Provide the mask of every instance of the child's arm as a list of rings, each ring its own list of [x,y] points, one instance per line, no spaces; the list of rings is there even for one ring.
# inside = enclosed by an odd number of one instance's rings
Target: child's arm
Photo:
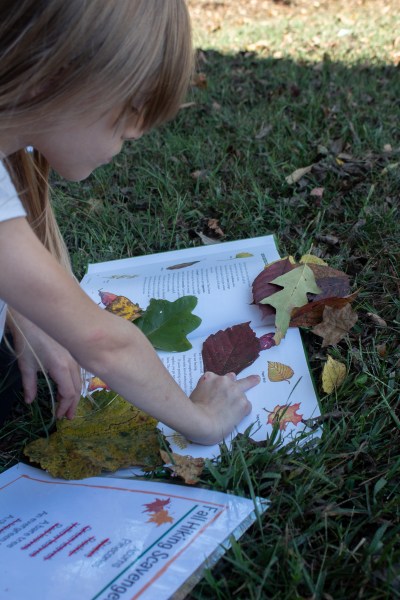
[[[221,440],[250,412],[251,406],[244,393],[259,382],[258,376],[250,376],[236,382],[231,376],[220,377],[210,374],[202,377],[190,401],[162,364],[152,346],[138,328],[129,322],[101,309],[89,298],[39,242],[24,218],[18,218],[0,223],[0,297],[67,349],[80,365],[99,376],[127,400],[179,431],[189,439],[198,443],[211,444]]]
[[[80,368],[69,352],[33,323],[14,310],[9,308],[7,319],[8,327],[12,333],[15,351],[21,375],[25,401],[29,403],[33,402],[37,393],[37,370],[43,370],[48,373],[57,385],[57,417],[65,416],[72,418],[81,395],[82,383]]]

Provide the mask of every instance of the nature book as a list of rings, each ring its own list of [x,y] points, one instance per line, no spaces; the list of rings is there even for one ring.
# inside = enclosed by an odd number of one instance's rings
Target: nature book
[[[274,332],[273,317],[265,320],[259,306],[253,303],[252,282],[268,264],[280,259],[273,235],[124,259],[89,265],[87,273],[81,283],[82,287],[95,302],[102,306],[101,295],[105,293],[126,297],[146,310],[152,298],[173,301],[188,295],[197,297],[197,304],[193,312],[201,318],[201,324],[187,336],[192,348],[182,352],[157,351],[161,360],[180,386],[189,395],[204,371],[202,352],[204,342],[211,335],[240,324],[248,324],[259,339]],[[262,382],[246,394],[253,407],[252,411],[225,441],[228,447],[237,433],[249,432],[251,438],[257,441],[265,440],[277,427],[283,443],[304,437],[303,433],[316,434],[307,427],[321,413],[299,331],[290,327],[280,344],[261,351],[257,359],[239,374],[239,378],[251,374],[259,374]],[[159,426],[174,452],[195,457],[212,458],[220,454],[220,445],[204,446],[192,443],[160,422]]]
[[[141,480],[94,478],[68,481],[54,478],[43,471],[20,463],[0,475],[0,598],[14,600],[25,598],[32,600],[132,600],[137,598],[151,600],[184,599],[200,578],[205,566],[211,566],[229,546],[230,537],[238,538],[267,507],[266,501],[255,501],[205,489]]]

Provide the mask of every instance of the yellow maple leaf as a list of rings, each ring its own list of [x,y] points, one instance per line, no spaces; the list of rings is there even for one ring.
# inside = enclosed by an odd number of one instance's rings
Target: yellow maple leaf
[[[347,374],[347,370],[345,365],[341,362],[337,361],[328,355],[328,359],[324,366],[322,374],[322,387],[324,392],[328,394],[332,393],[335,390],[342,384]]]
[[[113,301],[106,306],[105,310],[121,317],[128,320],[133,321],[140,317],[143,312],[139,305],[132,302],[131,300],[124,296],[117,296]]]
[[[282,363],[268,361],[268,377],[271,382],[277,382],[288,381],[294,374],[293,369],[289,366]]]
[[[289,422],[296,425],[302,420],[303,415],[297,414],[297,411],[300,407],[300,402],[292,405],[279,405],[275,406],[274,410],[270,413],[268,418],[267,423],[273,425],[279,422],[279,430],[286,430],[286,427]]]

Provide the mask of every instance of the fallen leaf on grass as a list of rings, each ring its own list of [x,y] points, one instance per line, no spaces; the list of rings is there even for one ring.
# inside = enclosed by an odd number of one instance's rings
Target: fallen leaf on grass
[[[334,359],[330,356],[328,356],[327,361],[324,366],[322,374],[322,388],[325,393],[330,394],[340,386],[346,378],[347,372],[346,366],[342,363]]]
[[[207,81],[207,77],[205,73],[201,72],[196,72],[198,73],[195,73],[192,80],[191,85],[200,89],[206,89],[208,85]]]
[[[271,284],[281,286],[283,289],[265,299],[261,300],[261,304],[267,303],[275,308],[276,312],[275,322],[276,328],[274,339],[277,345],[278,345],[285,335],[289,326],[292,310],[297,307],[300,307],[308,303],[307,293],[317,294],[321,292],[315,281],[314,274],[308,265],[304,264],[273,280]]]
[[[193,485],[198,482],[201,474],[204,468],[205,462],[204,458],[194,458],[188,455],[182,456],[175,453],[169,453],[163,450],[160,450],[160,454],[163,461],[175,475],[183,478],[186,484]]]
[[[224,375],[231,372],[238,374],[245,368],[253,363],[259,355],[260,347],[260,342],[248,322],[236,325],[211,335],[206,339],[203,345],[202,352],[204,371],[210,371],[219,375]]]
[[[286,430],[287,424],[290,423],[297,425],[302,419],[303,415],[298,414],[297,412],[300,407],[300,402],[292,405],[279,405],[275,406],[274,410],[270,413],[268,418],[267,423],[272,425],[279,424],[279,430]]]
[[[65,419],[58,421],[56,432],[46,438],[36,440],[25,447],[24,454],[29,457],[30,461],[39,464],[53,476],[68,479],[79,479],[99,475],[103,470],[112,471],[133,465],[153,468],[159,464],[159,445],[156,430],[157,421],[131,405],[113,392],[95,392],[92,396],[80,399],[75,418],[70,421]]]
[[[312,327],[321,323],[325,307],[341,308],[352,302],[357,297],[358,293],[357,291],[352,294],[347,296],[341,297],[322,298],[321,300],[314,300],[310,302],[302,307],[293,310],[290,322],[290,327]]]
[[[346,304],[343,308],[338,308],[327,306],[324,307],[322,322],[312,329],[313,333],[323,338],[322,347],[324,347],[337,344],[340,340],[342,340],[358,320],[358,316],[352,309],[350,304]]]
[[[314,255],[310,254],[305,254],[300,258],[299,262],[303,264],[315,264],[327,266],[329,265],[322,259]]]
[[[305,175],[309,173],[312,169],[314,165],[313,164],[306,167],[297,169],[290,174],[290,175],[285,178],[287,183],[290,184],[288,185],[293,184],[297,182]]]
[[[379,327],[387,327],[387,324],[385,320],[378,315],[374,313],[368,312],[367,315],[374,324]]]

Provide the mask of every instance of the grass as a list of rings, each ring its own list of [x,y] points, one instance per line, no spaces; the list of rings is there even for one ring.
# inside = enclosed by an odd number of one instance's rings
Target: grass
[[[349,274],[359,294],[357,304],[359,320],[345,341],[323,350],[319,339],[306,330],[303,335],[312,372],[320,388],[320,373],[328,353],[348,366],[348,377],[336,394],[321,397],[325,430],[317,447],[281,447],[277,439],[258,446],[244,437],[205,473],[204,485],[249,496],[254,494],[270,498],[271,504],[261,523],[256,523],[194,589],[190,598],[377,599],[400,597],[400,460],[399,337],[400,129],[399,29],[400,17],[393,1],[337,1],[313,3],[267,2],[264,15],[257,12],[262,3],[210,2],[189,1],[197,31],[198,71],[205,73],[207,88],[193,87],[189,100],[195,104],[181,111],[176,120],[127,148],[115,161],[78,186],[54,179],[54,201],[77,275],[82,277],[86,263],[201,244],[197,231],[207,232],[208,219],[217,218],[227,240],[276,233],[281,252],[298,256],[310,250]],[[26,442],[43,433],[42,410],[17,405],[11,420],[0,429],[0,465],[4,469],[18,459]],[[292,186],[284,179],[297,168],[315,164],[310,174]],[[378,314],[387,324],[378,327],[368,313]],[[317,186],[325,188],[321,199],[310,194]],[[41,391],[41,406],[46,403],[46,392]],[[342,151],[351,158],[337,158]]]

